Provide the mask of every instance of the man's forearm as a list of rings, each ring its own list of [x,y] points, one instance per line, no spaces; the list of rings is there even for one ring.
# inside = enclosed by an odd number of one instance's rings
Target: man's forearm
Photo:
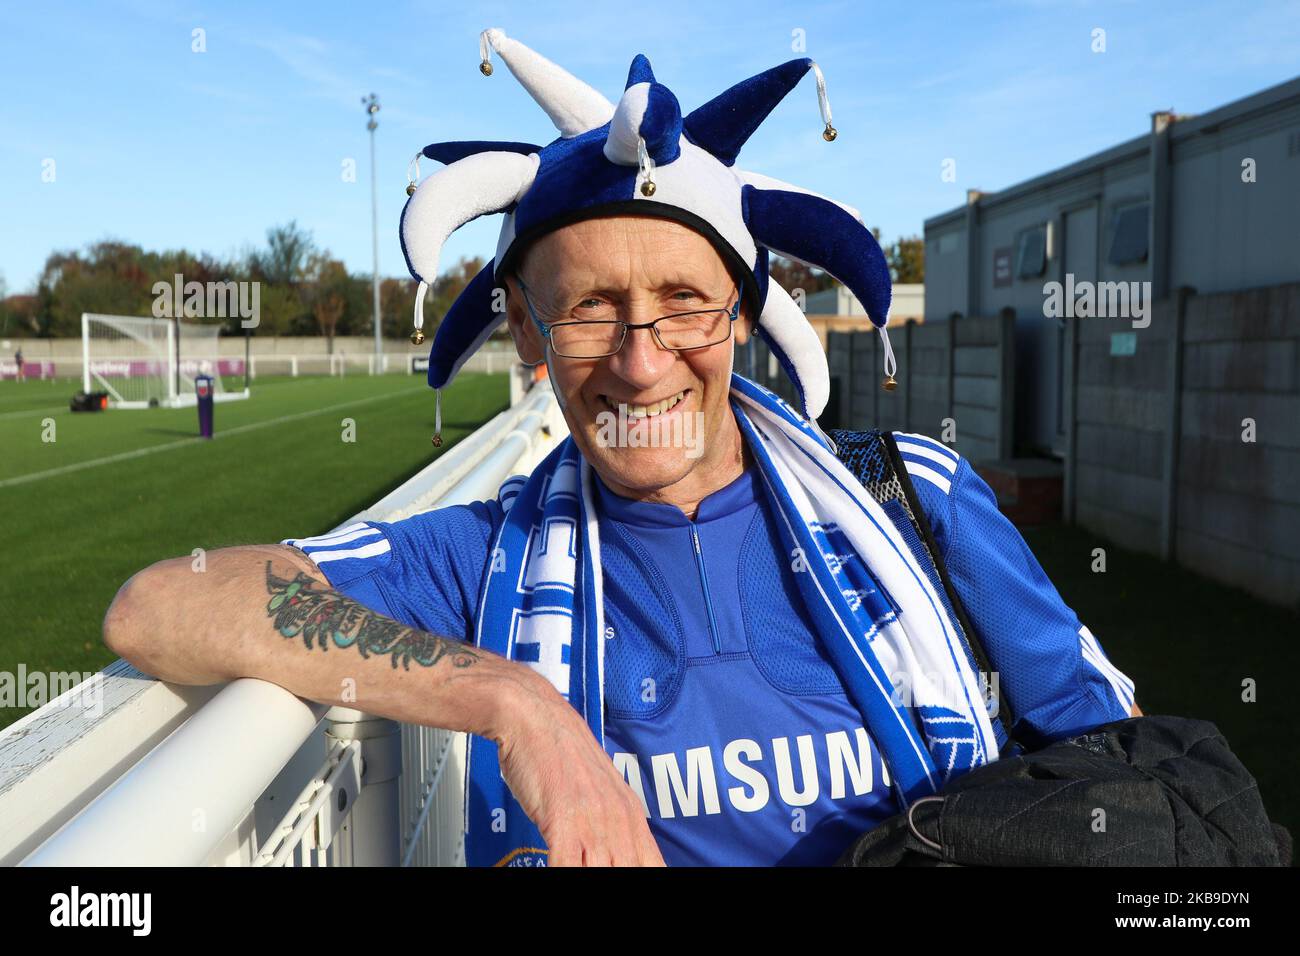
[[[194,572],[188,558],[161,562],[135,576],[119,593],[105,620],[105,643],[146,673],[180,684],[209,684],[241,677],[261,677],[308,699],[347,706],[399,720],[498,737],[507,709],[540,690],[531,671],[463,642],[411,628],[368,609],[331,588],[309,559],[287,546],[259,546],[210,552],[204,571]]]

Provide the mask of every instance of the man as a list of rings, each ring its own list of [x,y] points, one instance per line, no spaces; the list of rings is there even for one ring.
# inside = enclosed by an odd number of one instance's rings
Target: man
[[[345,679],[356,683],[356,708],[396,719],[471,732],[466,814],[468,862],[499,864],[828,864],[858,835],[965,769],[996,758],[1006,731],[961,691],[970,678],[953,622],[881,511],[863,496],[809,419],[732,373],[733,348],[758,332],[782,350],[808,413],[826,391],[824,354],[803,350],[775,283],[758,296],[750,251],[737,255],[725,217],[706,218],[711,193],[681,194],[676,204],[589,201],[583,175],[579,206],[538,218],[518,185],[495,194],[511,211],[505,250],[447,314],[434,345],[429,380],[441,389],[498,320],[475,297],[506,288],[505,320],[523,362],[545,364],[572,436],[529,476],[506,482],[496,500],[433,511],[394,523],[364,522],[324,536],[214,552],[201,576],[182,558],[143,570],[123,588],[104,622],[107,643],[146,672],[183,684],[261,676],[307,698],[337,704]],[[1016,739],[1044,742],[1135,713],[1131,686],[1065,605],[968,463],[930,438],[899,435],[899,447],[954,583],[1016,706]],[[564,96],[539,94],[538,75],[555,84],[558,68],[493,30],[485,38],[541,101],[566,104],[557,122],[600,133],[586,160],[603,170],[620,120],[564,74]],[[468,184],[462,159],[420,185],[403,216],[403,244],[414,275],[428,282],[446,229],[428,217]],[[637,59],[621,109],[639,95],[627,187],[657,174],[668,188],[674,160],[648,143],[653,111],[668,100]],[[532,167],[540,187],[584,146],[563,135]],[[679,155],[683,170],[708,174],[708,157]],[[694,429],[700,442],[645,442],[651,433],[684,436]],[[949,664],[956,692],[926,682]]]
[[[16,380],[20,382],[25,381],[24,359],[21,347],[17,348],[14,357],[16,368]]]

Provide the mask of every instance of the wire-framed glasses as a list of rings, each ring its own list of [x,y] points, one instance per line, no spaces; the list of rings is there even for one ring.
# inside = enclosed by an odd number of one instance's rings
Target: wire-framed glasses
[[[516,276],[532,319],[557,356],[582,359],[600,358],[615,354],[622,348],[629,330],[650,328],[661,348],[677,351],[705,348],[725,342],[731,337],[733,324],[739,316],[740,291],[738,286],[736,302],[729,308],[702,309],[669,314],[646,323],[632,324],[616,319],[584,319],[543,322],[533,308],[526,285]]]

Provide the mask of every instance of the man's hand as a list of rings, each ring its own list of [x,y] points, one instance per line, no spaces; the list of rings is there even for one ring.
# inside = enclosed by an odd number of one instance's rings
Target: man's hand
[[[582,716],[538,674],[511,710],[510,726],[504,728],[498,738],[500,761],[505,781],[527,815],[537,825],[549,849],[549,866],[665,866],[648,826],[642,804],[596,740]]]

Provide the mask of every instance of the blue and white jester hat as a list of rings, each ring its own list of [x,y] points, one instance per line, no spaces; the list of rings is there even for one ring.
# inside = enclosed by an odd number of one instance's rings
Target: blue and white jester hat
[[[411,274],[418,282],[412,342],[422,342],[423,299],[437,275],[441,249],[451,232],[482,214],[505,213],[495,257],[471,280],[444,317],[431,348],[427,381],[441,390],[505,318],[504,310],[493,310],[494,293],[529,243],[545,233],[581,219],[607,215],[650,215],[681,222],[709,238],[740,282],[751,315],[760,316],[756,329],[795,384],[804,416],[815,420],[827,405],[830,389],[827,359],[815,331],[789,294],[767,274],[769,251],[825,270],[854,293],[884,338],[887,387],[891,387],[895,363],[885,330],[891,295],[890,273],[881,249],[855,209],[805,189],[735,166],[739,150],[773,109],[810,69],[815,74],[825,141],[836,138],[822,73],[813,59],[797,58],[742,81],[683,117],[676,95],[656,79],[644,54],[633,58],[625,89],[617,104],[495,27],[480,34],[480,72],[490,76],[493,50],[554,122],[560,136],[546,146],[506,141],[452,141],[431,144],[413,159],[417,175],[420,154],[447,165],[417,184],[411,181],[400,227],[402,247]]]

